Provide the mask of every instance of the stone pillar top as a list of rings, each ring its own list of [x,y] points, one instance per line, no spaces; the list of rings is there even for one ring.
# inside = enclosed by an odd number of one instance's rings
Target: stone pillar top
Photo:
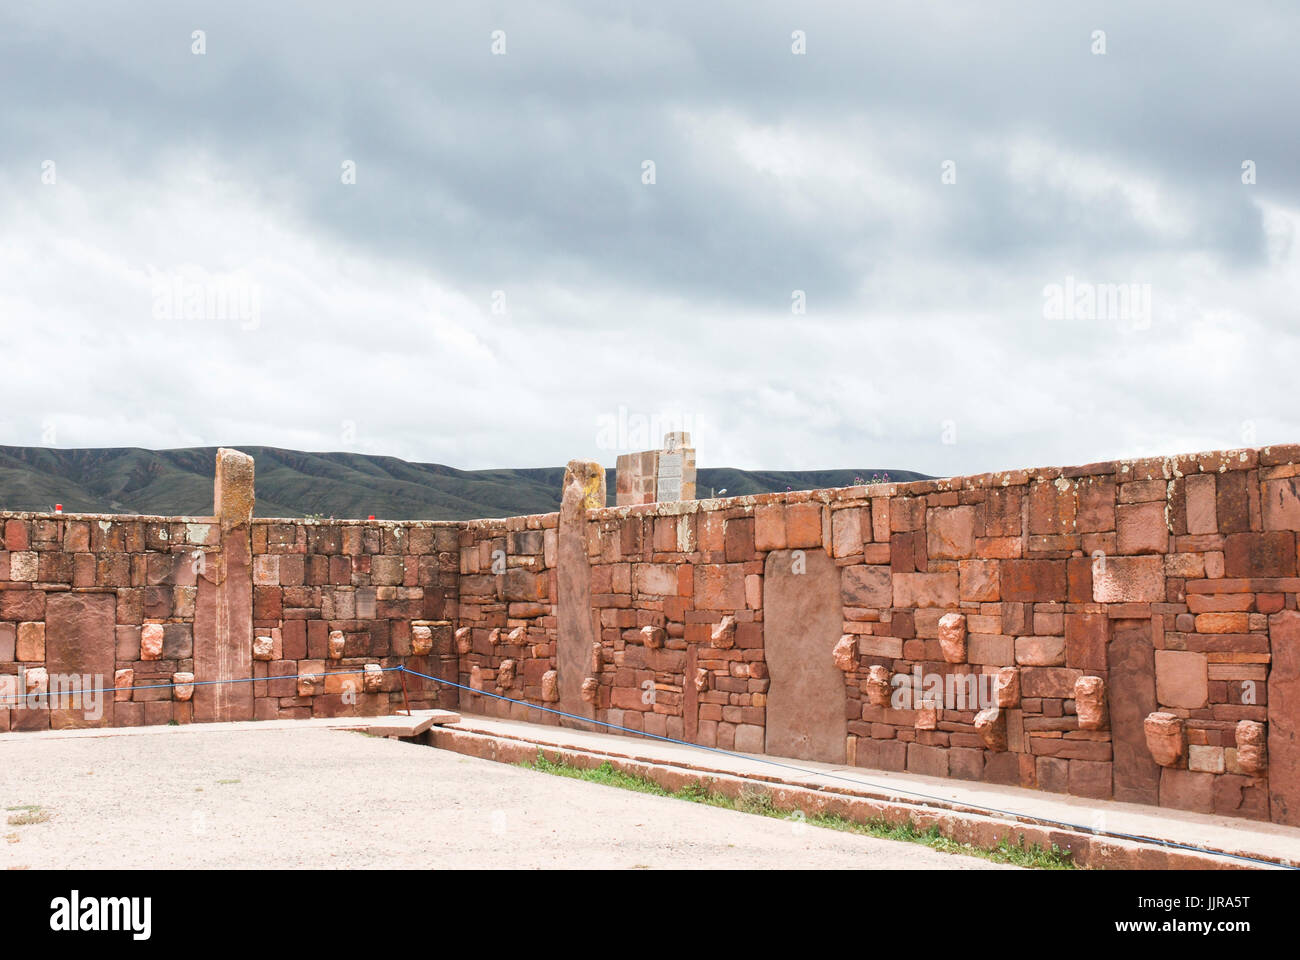
[[[254,505],[254,462],[252,457],[233,449],[219,448],[217,452],[214,488],[214,515],[218,520],[223,531],[229,531],[251,522]]]
[[[596,461],[576,459],[567,464],[563,482],[564,491],[567,491],[572,483],[577,482],[583,490],[583,508],[588,509],[600,509],[606,507],[606,476],[604,467]]]

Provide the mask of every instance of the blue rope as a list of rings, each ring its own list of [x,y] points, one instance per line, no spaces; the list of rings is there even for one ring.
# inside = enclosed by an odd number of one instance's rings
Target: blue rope
[[[1029,820],[1043,824],[1084,831],[1096,835],[1128,840],[1205,854],[1210,854],[1275,867],[1279,866],[1289,869],[1300,869],[1296,866],[1228,852],[1210,850],[1176,842],[1129,834],[1099,830],[1085,825],[1062,821],[930,795],[916,791],[904,790],[892,785],[877,784],[824,771],[815,770],[758,756],[744,754],[645,732],[544,707],[419,673],[403,666],[404,672],[476,694],[510,702],[555,715],[653,739],[811,775],[830,778],[857,785],[937,802],[947,805],[957,803],[966,808]]]

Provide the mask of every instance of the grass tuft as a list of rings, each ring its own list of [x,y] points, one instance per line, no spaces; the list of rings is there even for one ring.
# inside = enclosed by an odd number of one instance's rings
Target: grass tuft
[[[548,759],[540,749],[535,760],[521,762],[519,766],[540,772],[652,795],[668,797],[772,818],[801,820],[812,826],[884,839],[920,844],[942,852],[979,857],[990,861],[1037,869],[1064,870],[1078,869],[1069,851],[1052,844],[1049,850],[1038,844],[1026,845],[1023,833],[1014,839],[1003,837],[993,847],[982,847],[953,840],[943,835],[937,826],[922,830],[911,819],[899,825],[882,819],[860,822],[835,814],[815,814],[807,816],[797,809],[778,807],[769,792],[760,787],[746,785],[737,798],[713,789],[711,780],[694,780],[673,793],[651,779],[618,770],[608,759],[595,768],[583,768],[558,760]]]

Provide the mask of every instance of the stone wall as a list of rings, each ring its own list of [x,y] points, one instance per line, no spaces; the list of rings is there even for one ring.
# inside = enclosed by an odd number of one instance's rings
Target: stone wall
[[[585,552],[591,604],[599,645],[588,657],[582,693],[597,720],[721,748],[838,760],[864,767],[984,781],[1299,824],[1300,624],[1296,532],[1300,527],[1300,447],[1287,447],[1001,473],[945,480],[587,511]],[[552,516],[467,525],[461,547],[462,595],[458,618],[462,683],[491,693],[554,707],[557,634],[552,600],[562,588]],[[771,676],[778,649],[808,650],[802,634],[822,630],[826,602],[800,609],[801,596],[824,596],[827,581],[839,590],[839,632],[806,658],[778,703],[783,677]],[[809,720],[828,703],[844,704],[843,748],[824,742],[828,719]],[[469,694],[465,708],[542,721],[519,706]],[[816,655],[835,665],[840,679],[833,690]],[[489,569],[494,550],[504,559],[498,576]]]
[[[389,712],[401,698],[398,675],[364,670],[398,665],[460,683],[474,693],[407,677],[411,702],[542,722],[576,723],[513,700],[697,744],[1148,803],[1300,825],[1300,570],[1300,447],[1279,447],[897,484],[598,509],[582,484],[604,481],[599,465],[571,463],[565,513],[459,523],[252,520],[218,500],[213,519],[4,515],[0,571],[0,675],[16,676],[19,666],[110,665],[138,688],[192,671],[201,680],[234,676],[246,655],[252,696],[202,712],[170,690],[134,690],[101,723]],[[20,730],[76,720],[9,708],[0,708],[0,723]],[[274,678],[358,671],[312,684]],[[204,590],[226,599],[205,613]],[[252,596],[242,616],[241,583]]]

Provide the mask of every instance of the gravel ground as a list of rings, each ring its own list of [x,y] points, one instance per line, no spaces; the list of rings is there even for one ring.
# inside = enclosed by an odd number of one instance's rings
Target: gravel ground
[[[23,807],[38,806],[46,822],[0,825],[0,866],[7,868],[439,868],[855,868],[998,869],[979,858],[944,854],[916,844],[869,838],[582,782],[401,742],[324,729],[219,731],[191,728],[175,735],[136,733],[89,739],[33,739],[0,743],[0,796],[8,818],[24,816]]]

